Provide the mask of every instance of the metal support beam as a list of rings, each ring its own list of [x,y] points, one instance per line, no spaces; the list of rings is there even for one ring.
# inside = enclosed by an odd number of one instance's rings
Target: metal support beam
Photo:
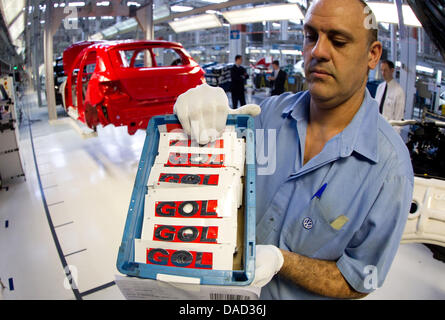
[[[56,120],[57,118],[56,102],[55,93],[54,83],[53,52],[53,37],[55,33],[60,25],[62,21],[63,16],[60,11],[54,10],[53,6],[53,2],[46,0],[45,22],[46,21],[44,28],[44,55],[45,73],[46,77],[45,81],[46,85],[46,94],[48,110],[49,120]]]
[[[285,20],[280,22],[280,40],[283,41],[288,41],[288,25],[289,21],[287,20]]]
[[[285,20],[280,22],[280,41],[288,41],[288,20]],[[280,60],[279,58],[280,64],[281,66],[285,66],[286,63],[285,56],[286,55],[280,54]],[[295,56],[293,56],[294,58],[293,64],[297,63],[296,62]]]
[[[439,68],[436,72],[435,91],[436,94],[435,97],[436,98],[434,102],[434,112],[438,114],[442,113],[441,112],[440,97],[442,85],[441,86],[442,80],[442,70],[439,70]]]
[[[31,0],[31,4],[35,7],[34,8],[31,19],[31,29],[32,47],[31,44],[31,40],[29,44],[32,49],[31,58],[31,62],[33,69],[33,82],[34,90],[36,90],[37,96],[38,106],[42,108],[42,97],[39,68],[41,59],[41,50],[39,50],[41,38],[40,35],[40,21],[39,10],[37,10],[38,6],[35,1]]]
[[[405,119],[410,119],[413,117],[414,97],[416,92],[415,83],[416,79],[417,47],[417,39],[413,36],[413,32],[405,26],[402,11],[402,0],[395,0],[398,12],[399,24],[399,30],[401,50],[400,59],[401,64],[400,75],[400,84],[405,92],[406,101],[405,106]],[[401,133],[403,139],[407,139],[408,130],[405,126]]]
[[[38,48],[37,44],[36,43],[33,47],[32,58],[32,62],[34,78],[34,82],[33,84],[37,94],[38,104],[39,107],[43,106],[42,105],[41,90],[40,84],[39,65],[39,56],[37,48]]]
[[[245,65],[246,61],[246,38],[245,29],[245,25],[231,25],[228,31],[229,33],[229,52],[228,63],[235,63],[235,59],[236,55],[241,55],[243,58],[243,62]]]
[[[390,31],[391,43],[390,41],[391,51],[390,60],[394,62],[397,61],[397,54],[398,50],[397,39],[397,34],[396,36],[397,30],[396,25],[392,24],[390,24]]]
[[[154,33],[153,12],[153,0],[149,0],[146,5],[142,8],[136,11],[136,19],[139,25],[143,31],[145,40],[153,40],[154,38]]]

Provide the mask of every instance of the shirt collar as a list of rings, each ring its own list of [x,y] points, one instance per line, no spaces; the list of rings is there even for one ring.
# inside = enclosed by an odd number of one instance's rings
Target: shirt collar
[[[297,120],[307,119],[309,114],[308,112],[309,110],[310,101],[311,97],[310,96],[309,91],[304,91],[298,98],[295,102],[295,103],[290,105],[287,107],[282,111],[282,116],[287,118],[290,114],[295,120],[299,121]]]
[[[377,102],[372,97],[367,88],[365,92],[365,97],[360,108],[349,125],[345,128],[341,134],[342,142],[342,156],[349,156],[354,151],[376,163],[378,162],[378,125],[379,115]]]
[[[376,163],[378,162],[378,138],[377,134],[378,128],[378,119],[379,115],[377,102],[371,96],[367,88],[363,102],[355,116],[345,129],[340,134],[341,143],[340,146],[340,153],[341,157],[346,157],[351,155],[353,151],[358,153],[370,160]],[[305,91],[295,102],[284,109],[282,113],[282,117],[291,117],[297,121],[308,120],[309,114],[310,96],[309,91]]]

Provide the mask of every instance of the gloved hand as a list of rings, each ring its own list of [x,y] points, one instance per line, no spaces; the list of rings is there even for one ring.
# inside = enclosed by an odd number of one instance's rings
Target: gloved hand
[[[174,106],[174,112],[177,116],[185,132],[200,144],[206,144],[213,141],[220,136],[226,125],[227,117],[228,114],[249,114],[253,116],[258,115],[261,111],[260,107],[255,104],[249,104],[237,109],[231,109],[225,91],[219,87],[212,87],[207,84],[202,84],[185,92],[179,96]]]
[[[283,265],[284,261],[283,256],[281,252],[276,246],[270,245],[256,245],[256,255],[255,272],[255,276],[253,281],[250,285],[257,287],[262,287],[271,281],[274,275],[279,272]]]

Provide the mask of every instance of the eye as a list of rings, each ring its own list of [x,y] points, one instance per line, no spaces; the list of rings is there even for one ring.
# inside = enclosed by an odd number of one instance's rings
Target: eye
[[[347,42],[338,40],[332,40],[332,44],[336,47],[341,48],[346,46]]]
[[[317,39],[317,35],[313,33],[307,32],[306,34],[305,32],[305,36],[304,34],[306,40],[311,41],[316,41]]]

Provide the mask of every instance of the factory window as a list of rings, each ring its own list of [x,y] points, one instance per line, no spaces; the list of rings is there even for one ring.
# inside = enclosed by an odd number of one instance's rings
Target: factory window
[[[126,68],[146,68],[155,67],[178,66],[185,65],[186,60],[183,55],[180,51],[175,49],[162,47],[156,47],[154,48],[148,48],[125,50],[119,50],[119,56],[121,60],[121,67]]]

